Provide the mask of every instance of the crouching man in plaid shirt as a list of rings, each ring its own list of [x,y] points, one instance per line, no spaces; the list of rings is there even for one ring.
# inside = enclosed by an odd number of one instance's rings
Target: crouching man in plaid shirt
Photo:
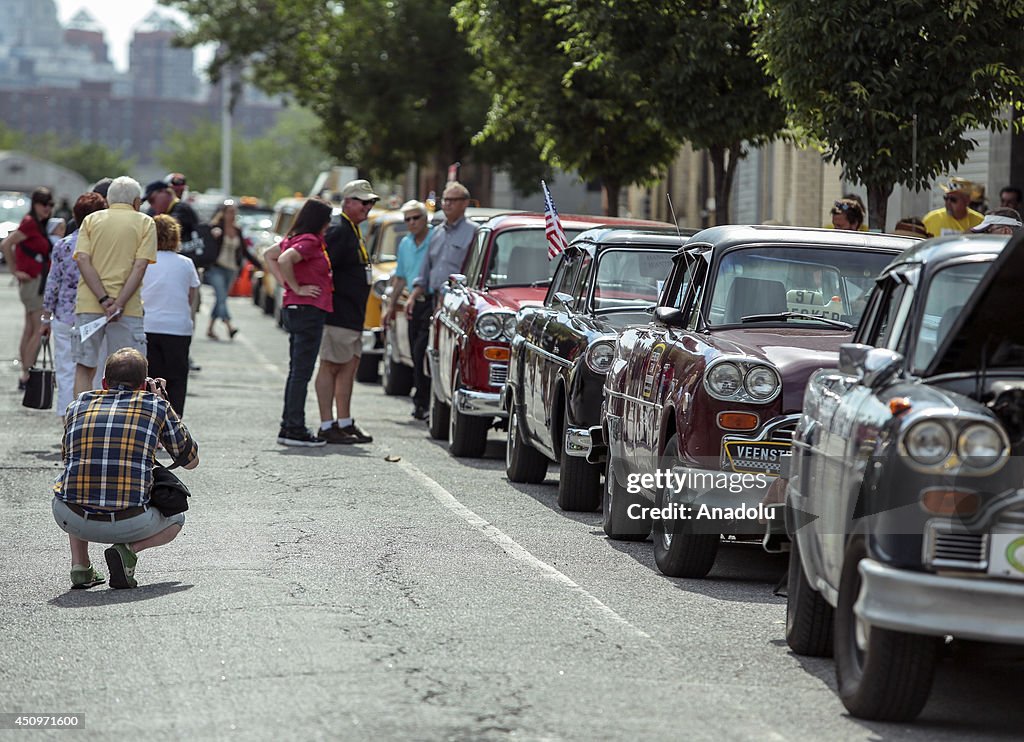
[[[134,574],[138,552],[169,543],[178,535],[185,521],[183,513],[167,517],[147,504],[158,442],[188,470],[198,466],[198,447],[154,381],[147,378],[147,359],[134,348],[121,348],[106,359],[103,389],[83,393],[68,406],[62,448],[64,467],[54,486],[53,513],[58,526],[69,534],[72,562],[72,589],[93,587],[105,580],[92,566],[88,552],[89,542],[113,544],[103,552],[110,572],[111,588],[136,588]]]

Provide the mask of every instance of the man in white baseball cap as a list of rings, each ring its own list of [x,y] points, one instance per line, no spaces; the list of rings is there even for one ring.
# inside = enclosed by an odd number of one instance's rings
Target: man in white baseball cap
[[[1011,235],[1023,226],[1019,213],[1015,210],[1008,208],[999,208],[988,211],[981,222],[969,231],[976,233],[982,233]]]

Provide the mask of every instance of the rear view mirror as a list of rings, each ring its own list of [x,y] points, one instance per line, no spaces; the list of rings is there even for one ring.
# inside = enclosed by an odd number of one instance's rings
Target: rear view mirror
[[[902,355],[893,351],[883,348],[876,348],[868,345],[849,343],[840,346],[838,367],[840,372],[846,375],[855,377],[867,387],[875,389],[885,384],[899,372],[904,360]]]
[[[658,322],[669,327],[682,328],[685,326],[685,314],[680,310],[672,307],[660,306],[654,310],[654,319]]]
[[[555,305],[559,305],[567,307],[571,306],[575,300],[575,297],[565,292],[555,292],[552,298]]]

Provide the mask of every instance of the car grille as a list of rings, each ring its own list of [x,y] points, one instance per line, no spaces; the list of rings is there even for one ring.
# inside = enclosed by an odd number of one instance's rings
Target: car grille
[[[492,386],[504,386],[508,375],[508,366],[505,364],[498,364],[492,363],[489,368],[489,384]]]
[[[770,441],[787,442],[791,441],[796,428],[797,422],[795,419],[774,429],[770,437]]]
[[[976,570],[984,570],[987,566],[988,534],[972,534],[932,528],[926,541],[926,562],[937,568]]]

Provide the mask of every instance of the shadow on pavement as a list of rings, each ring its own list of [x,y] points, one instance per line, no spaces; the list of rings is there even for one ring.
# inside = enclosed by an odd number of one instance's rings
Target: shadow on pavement
[[[143,601],[162,597],[187,590],[192,588],[193,584],[184,584],[179,581],[169,581],[160,583],[144,584],[134,589],[113,589],[104,585],[88,590],[69,590],[65,593],[50,600],[49,604],[62,608],[90,608]]]

